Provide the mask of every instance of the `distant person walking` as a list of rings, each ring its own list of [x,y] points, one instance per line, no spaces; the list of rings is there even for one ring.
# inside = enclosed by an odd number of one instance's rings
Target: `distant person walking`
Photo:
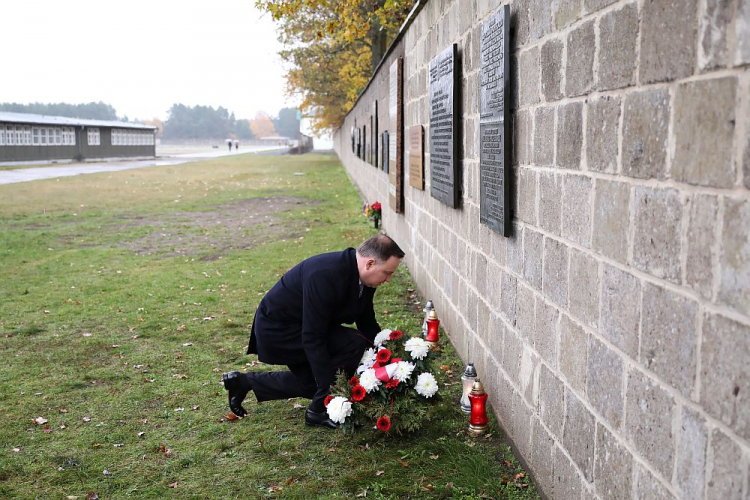
[[[230,154],[232,150],[233,143],[231,139],[227,139],[227,143]]]
[[[239,142],[238,140],[234,140],[235,151],[236,150],[240,149],[239,148]]]

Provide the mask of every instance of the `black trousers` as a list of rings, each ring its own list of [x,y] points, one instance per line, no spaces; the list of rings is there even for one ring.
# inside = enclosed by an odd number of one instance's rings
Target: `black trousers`
[[[309,407],[313,411],[321,413],[324,409],[324,399],[329,393],[328,388],[318,388],[310,365],[306,362],[287,365],[290,371],[258,372],[251,372],[246,374],[258,402],[301,397],[313,400]],[[353,376],[366,349],[373,346],[368,339],[357,330],[348,327],[338,326],[333,329],[328,336],[328,350],[332,360],[330,369],[333,374],[342,369],[346,372],[348,377]]]

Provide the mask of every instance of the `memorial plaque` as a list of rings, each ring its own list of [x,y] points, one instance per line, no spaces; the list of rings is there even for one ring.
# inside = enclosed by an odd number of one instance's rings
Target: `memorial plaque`
[[[352,152],[354,153],[356,152],[355,135],[355,129],[353,126],[351,129],[351,140]]]
[[[435,57],[429,64],[429,81],[430,123],[429,140],[431,183],[431,195],[438,200],[451,207],[456,207],[459,201],[458,178],[458,143],[456,136],[458,115],[457,110],[458,101],[453,93],[458,86],[456,69],[457,45],[453,44]]]
[[[507,127],[509,110],[505,105],[505,98],[509,95],[509,27],[510,17],[509,6],[505,5],[482,24],[480,42],[480,213],[480,222],[505,236],[509,236],[511,224],[510,191],[510,150],[508,146],[510,131]]]
[[[386,174],[390,173],[388,168],[389,162],[389,134],[386,130],[382,135],[382,167],[381,167]]]
[[[409,180],[411,186],[420,190],[424,190],[424,173],[423,150],[423,127],[420,125],[416,125],[409,128]]]
[[[367,127],[363,124],[362,131],[362,160],[366,162],[368,161],[367,135]]]
[[[373,152],[372,165],[379,169],[378,154],[378,144],[379,140],[378,133],[378,110],[377,101],[373,101],[372,112],[371,124],[372,136]]]
[[[389,204],[396,213],[403,213],[404,209],[403,168],[403,68],[403,58],[399,58],[390,65],[389,82],[389,116],[390,120],[389,147]]]
[[[356,156],[361,159],[361,132],[359,128],[357,128],[356,131],[356,139],[357,143],[356,152]]]

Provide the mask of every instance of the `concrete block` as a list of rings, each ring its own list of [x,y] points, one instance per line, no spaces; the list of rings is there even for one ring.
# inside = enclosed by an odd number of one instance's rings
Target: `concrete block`
[[[543,282],[543,289],[545,296],[562,308],[568,307],[568,247],[562,242],[549,238],[545,238],[544,243],[544,259]]]
[[[516,299],[517,281],[515,277],[503,271],[501,277],[501,313],[511,325],[515,326],[516,322],[516,306],[515,308]]]
[[[508,239],[506,250],[506,260],[508,268],[513,272],[521,276],[523,275],[523,233],[519,225],[513,225],[512,237]]]
[[[531,116],[529,112],[525,110],[519,110],[514,114],[513,119],[514,134],[513,137],[513,165],[526,165],[530,163],[530,153],[532,150],[532,129]]]
[[[599,90],[610,90],[630,86],[635,83],[636,60],[636,43],[639,26],[637,3],[633,2],[616,11],[612,11],[604,15],[599,21],[599,36],[600,44],[598,60],[599,68],[599,80],[597,86]]]
[[[713,250],[716,240],[714,233],[718,216],[718,200],[716,196],[705,194],[696,194],[691,199],[686,242],[687,248],[687,257],[685,269],[685,283],[707,299],[711,299],[713,292],[714,273],[713,260]]]
[[[513,407],[513,440],[522,456],[530,456],[531,444],[531,435],[530,428],[532,412],[521,397],[514,396]]]
[[[563,314],[560,321],[560,346],[559,369],[573,389],[582,394],[585,393],[586,383],[588,345],[587,335],[583,328],[574,322],[567,316]]]
[[[550,2],[547,0],[531,0],[527,2],[529,6],[529,41],[532,42],[541,38],[551,32],[551,21]]]
[[[632,484],[631,481],[633,469],[633,458],[629,451],[601,424],[596,425],[596,447],[595,470],[594,474],[596,491],[603,499],[619,499],[630,498]]]
[[[660,0],[645,3],[641,12],[641,32],[639,78],[641,84],[668,81],[686,77],[692,74],[695,63],[697,0]]]
[[[512,48],[516,48],[521,47],[527,44],[529,39],[530,22],[529,15],[529,7],[527,2],[514,1],[510,3],[511,19],[510,32]],[[478,16],[480,19],[484,16]]]
[[[547,102],[559,100],[563,97],[562,88],[562,62],[563,42],[558,39],[553,39],[544,43],[541,49],[541,87],[544,98]]]
[[[566,414],[563,433],[563,444],[573,460],[589,482],[593,481],[593,467],[595,428],[595,422],[594,417],[570,389],[565,388],[565,404]]]
[[[488,277],[488,265],[486,256],[478,252],[474,255],[474,275],[475,279],[474,284],[477,289],[477,291],[480,296],[484,296],[488,295],[488,287],[487,283]],[[489,289],[494,291],[494,287]]]
[[[552,0],[552,11],[553,25],[557,30],[561,30],[563,28],[572,24],[581,17],[581,0]]]
[[[628,375],[625,431],[626,437],[656,470],[666,477],[671,477],[674,464],[675,440],[672,429],[673,414],[675,410],[674,398],[661,388],[649,377],[637,371],[633,371]]]
[[[570,97],[580,96],[590,92],[594,85],[594,66],[596,43],[594,20],[582,24],[569,33],[567,39],[567,57],[565,96]]]
[[[649,470],[639,463],[635,463],[635,494],[634,498],[638,499],[659,500],[674,500],[675,496],[668,490],[666,486],[659,481]]]
[[[622,156],[622,173],[627,176],[639,178],[654,178],[663,179],[666,175],[666,156],[670,115],[670,97],[667,89],[654,89],[629,94],[625,97],[623,123]]]
[[[679,191],[672,189],[654,189],[646,187],[636,187],[634,208],[635,212],[635,236],[633,256],[633,265],[639,269],[659,278],[663,278],[675,283],[680,283],[681,263],[680,259],[681,251],[682,204]]]
[[[524,277],[531,286],[538,290],[542,290],[542,270],[543,248],[543,235],[527,227],[524,230]]]
[[[554,162],[555,130],[555,107],[540,107],[535,110],[534,145],[534,155],[533,163],[537,166],[552,166]]]
[[[706,500],[742,500],[743,477],[742,450],[739,445],[719,429],[714,429],[711,434],[711,441],[708,452],[708,466],[706,472],[707,479]]]
[[[585,247],[590,247],[591,233],[591,202],[592,182],[590,178],[584,176],[574,175],[569,175],[564,177],[563,212],[566,216],[562,218],[562,236]]]
[[[519,389],[524,399],[528,405],[536,411],[538,407],[539,393],[539,381],[540,359],[538,355],[534,353],[531,347],[524,346],[521,353],[521,358],[519,368]],[[527,426],[523,431],[528,434],[530,429]]]
[[[530,344],[533,342],[533,333],[535,317],[534,314],[534,294],[531,289],[519,282],[518,285],[516,299],[516,326],[521,336]]]
[[[569,296],[568,300],[570,313],[588,326],[597,327],[599,319],[599,279],[598,275],[599,263],[596,259],[572,247],[570,253]]]
[[[554,498],[569,499],[576,499],[580,498],[582,486],[582,480],[575,466],[560,448],[556,447],[553,452],[554,470]]]
[[[616,2],[618,0],[584,0],[584,8],[586,13],[591,13],[600,10],[609,5]]]
[[[628,239],[630,220],[630,185],[626,183],[597,179],[594,203],[593,219],[592,248],[599,253],[623,263],[627,263]]]
[[[559,315],[558,310],[553,306],[546,303],[541,297],[537,297],[535,311],[534,346],[537,352],[552,368],[557,368],[557,353],[558,335],[557,326]]]
[[[680,423],[678,430],[680,434],[676,454],[676,461],[675,484],[679,492],[686,498],[698,500],[703,499],[705,468],[706,470],[706,453],[708,437],[705,419],[697,412],[688,407],[682,407]]]
[[[591,404],[613,428],[618,429],[622,426],[624,414],[623,375],[624,371],[622,358],[591,335],[588,340],[587,385],[586,393]]]
[[[734,76],[709,80],[685,83],[678,85],[674,103],[674,123],[675,150],[672,165],[672,177],[677,181],[712,187],[731,187],[735,184],[736,174],[732,154],[734,142],[737,80]]]
[[[562,175],[546,172],[539,172],[539,226],[546,231],[559,236],[561,230],[561,223],[562,207],[561,203],[562,193]]]
[[[701,70],[706,71],[727,67],[728,61],[727,36],[730,32],[729,28],[733,17],[733,3],[721,0],[706,0],[705,8],[701,10],[699,26],[698,62]]]
[[[580,166],[582,151],[582,103],[577,102],[565,104],[558,107],[556,155],[556,165],[562,168],[578,170]]]
[[[587,119],[586,134],[587,138],[586,161],[589,170],[607,173],[615,173],[617,169],[617,163],[619,151],[618,137],[621,112],[621,99],[617,96],[605,96],[587,103]]]
[[[519,368],[522,349],[522,345],[521,341],[515,333],[510,329],[506,329],[504,339],[504,347],[502,359],[502,364],[505,371],[509,376],[511,383],[518,385],[519,381]]]
[[[701,403],[707,413],[719,419],[744,438],[750,440],[750,362],[750,327],[719,315],[709,314],[703,321],[703,338],[701,348]]]
[[[638,335],[640,319],[641,288],[640,281],[630,274],[605,264],[602,277],[602,286],[600,312],[599,331],[602,335],[633,359],[637,359],[638,351]]]
[[[666,289],[647,283],[643,291],[640,362],[647,368],[659,376],[689,399],[695,384],[697,365],[697,333],[696,329],[698,306],[696,302],[677,295]]]
[[[519,107],[525,107],[536,104],[541,100],[540,95],[540,50],[538,46],[520,53],[519,65]]]
[[[518,172],[517,181],[517,195],[515,196],[516,204],[516,218],[521,221],[529,224],[536,225],[537,176],[535,171],[529,168],[519,167],[517,171]]]
[[[547,492],[552,492],[554,485],[554,467],[553,452],[555,447],[554,440],[543,426],[540,424],[538,419],[532,419],[533,424],[532,449],[532,453],[530,461],[534,477],[543,490]]]
[[[750,315],[750,234],[747,229],[750,225],[750,200],[744,199],[724,198],[725,206],[722,237],[722,249],[720,260],[721,269],[719,293],[719,300],[746,315]]]
[[[744,152],[742,157],[743,183],[745,188],[750,189],[750,134],[746,134],[744,145]],[[745,121],[745,130],[750,130],[750,107],[747,107]],[[745,1],[750,5],[750,0]],[[747,23],[750,24],[750,18]]]
[[[540,370],[540,387],[539,410],[541,418],[552,434],[559,438],[563,436],[563,427],[564,413],[560,410],[563,406],[564,396],[564,385],[546,365],[542,365]]]
[[[734,65],[741,65],[750,63],[750,0],[738,0],[735,27],[735,37],[737,41],[734,57]]]

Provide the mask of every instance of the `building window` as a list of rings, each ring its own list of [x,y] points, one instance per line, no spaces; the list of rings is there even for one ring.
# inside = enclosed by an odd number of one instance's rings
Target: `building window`
[[[40,128],[38,127],[33,127],[32,130],[32,144],[35,145],[39,145],[41,144],[40,135]]]
[[[6,143],[9,147],[10,146],[16,145],[15,138],[15,133],[14,126],[6,126],[6,130],[5,134],[6,138]]]
[[[28,146],[32,145],[31,127],[29,126],[24,126],[23,130],[24,140],[24,144]]]
[[[4,125],[0,125],[0,146],[5,146],[6,142],[5,137],[5,127]]]
[[[100,133],[98,128],[88,128],[88,145],[91,146],[96,146],[100,145]]]

